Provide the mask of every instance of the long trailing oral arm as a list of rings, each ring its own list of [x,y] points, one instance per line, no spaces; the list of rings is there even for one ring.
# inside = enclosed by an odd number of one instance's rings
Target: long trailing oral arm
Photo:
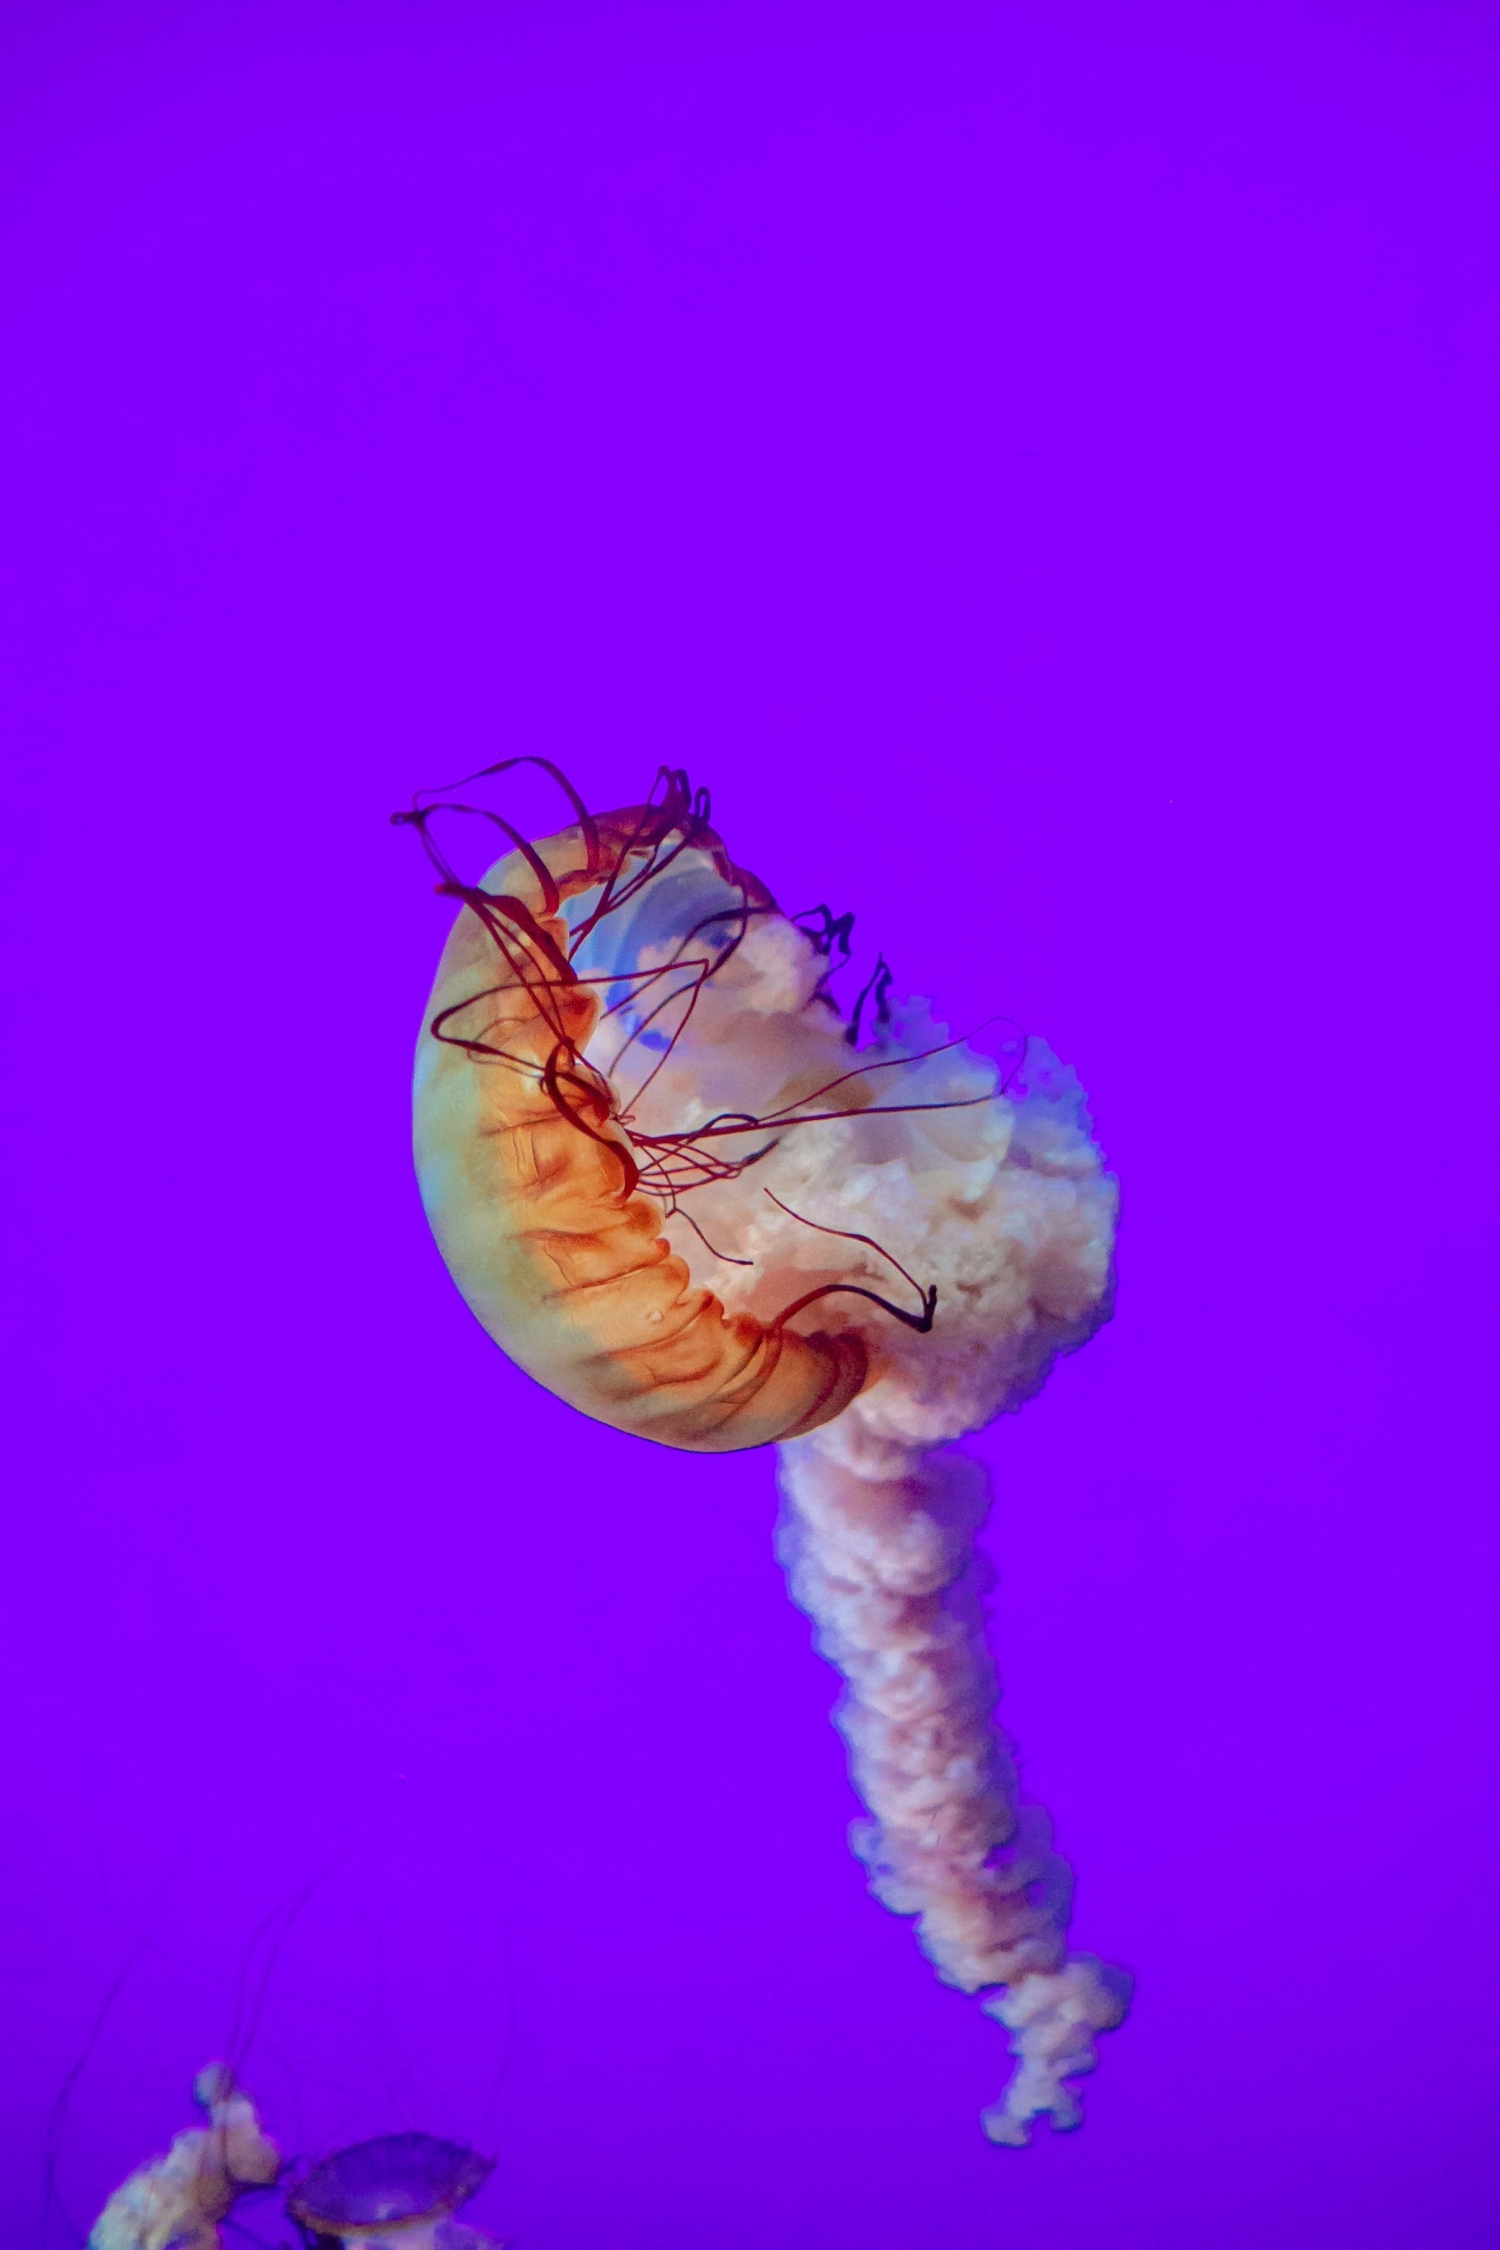
[[[890,1449],[877,1463],[859,1462],[828,1431],[781,1447],[779,1471],[784,1507],[779,1545],[795,1601],[815,1622],[818,1649],[847,1683],[835,1720],[849,1748],[852,1779],[872,1817],[856,1826],[851,1839],[877,1898],[894,1912],[916,1916],[918,1941],[943,1980],[967,1993],[989,1992],[983,2008],[1007,2028],[1017,2067],[1001,2099],[981,2114],[985,2132],[998,2144],[1025,2145],[1033,2118],[1047,2112],[1059,2129],[1079,2123],[1079,2106],[1066,2081],[1094,2068],[1094,2034],[1117,2026],[1126,2012],[1130,1980],[1091,1956],[1066,1950],[1072,1880],[1038,1808],[1020,1803],[1013,1758],[992,1719],[998,1684],[983,1634],[983,1565],[973,1542],[990,1504],[984,1465],[953,1452]]]

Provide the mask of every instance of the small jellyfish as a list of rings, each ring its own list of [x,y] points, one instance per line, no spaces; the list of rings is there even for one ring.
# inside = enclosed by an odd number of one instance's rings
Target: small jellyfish
[[[209,2125],[178,2133],[166,2154],[141,2165],[110,2198],[89,2236],[89,2250],[223,2250],[220,2227],[243,2192],[273,2184],[282,2164],[279,2150],[263,2130],[254,2103],[244,2094],[225,2065],[209,2064],[194,2083],[194,2098],[209,2115]]]
[[[949,1035],[921,1000],[897,998],[883,958],[846,1011],[833,988],[850,955],[850,919],[821,906],[792,916],[731,859],[684,775],[664,768],[646,804],[595,817],[547,760],[512,759],[473,780],[539,765],[564,791],[574,818],[557,834],[531,841],[494,811],[447,792],[394,817],[415,826],[459,915],[443,951],[417,1050],[414,1149],[423,1202],[450,1273],[487,1332],[533,1377],[600,1422],[675,1447],[710,1452],[777,1444],[782,1506],[777,1542],[792,1594],[845,1683],[835,1715],[867,1813],[850,1838],[880,1902],[915,1921],[920,1944],[943,1980],[973,1995],[1007,2029],[1017,2068],[981,2122],[992,2141],[1021,2145],[1041,2114],[1065,2128],[1080,2116],[1070,2081],[1093,2067],[1095,2035],[1123,2020],[1129,1979],[1066,1944],[1072,1880],[1038,1808],[1021,1802],[1011,1751],[992,1720],[998,1684],[983,1632],[987,1571],[975,1543],[990,1502],[987,1473],[951,1443],[1034,1394],[1057,1356],[1085,1342],[1110,1312],[1116,1201],[1075,1076],[1037,1040],[1004,1039],[999,1064]],[[493,824],[512,847],[477,884],[461,881],[439,839],[462,814]]]
[[[419,2132],[405,2132],[377,2138],[342,2150],[311,2170],[287,2195],[287,2208],[317,2250],[412,2250],[500,2250],[490,2239],[455,2221],[453,2214],[471,2199],[491,2172],[493,2164],[465,2147]]]
[[[284,2173],[281,2152],[263,2130],[254,2104],[223,2064],[211,2064],[194,2083],[195,2099],[209,2112],[210,2124],[177,2134],[167,2154],[144,2163],[110,2198],[89,2236],[89,2250],[225,2250],[224,2224],[239,2230],[232,2214],[243,2195],[285,2186],[285,2209],[312,2250],[492,2250],[504,2248],[454,2218],[493,2170],[492,2162],[468,2148],[421,2132],[400,2132],[343,2149],[290,2181]]]

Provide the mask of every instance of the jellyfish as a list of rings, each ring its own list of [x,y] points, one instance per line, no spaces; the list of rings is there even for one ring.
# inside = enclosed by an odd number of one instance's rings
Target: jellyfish
[[[415,828],[458,915],[443,951],[417,1046],[414,1143],[419,1188],[438,1246],[460,1291],[490,1336],[528,1373],[588,1416],[654,1443],[709,1453],[776,1445],[781,1506],[776,1540],[791,1592],[843,1683],[834,1714],[866,1812],[850,1833],[876,1899],[908,1918],[940,1979],[970,1995],[1007,2031],[1015,2069],[980,2123],[994,2143],[1023,2145],[1040,2116],[1065,2129],[1080,2120],[1073,2081],[1094,2066],[1096,2036],[1124,2018],[1129,1978],[1067,1943],[1072,1879],[1039,1808],[1021,1799],[1013,1753],[993,1720],[998,1681],[984,1634],[988,1569],[975,1544],[991,1500],[986,1469],[954,1443],[1035,1393],[1058,1356],[1086,1342],[1111,1311],[1116,1200],[1075,1074],[1039,1040],[1002,1034],[998,1061],[951,1034],[920,998],[900,998],[883,955],[847,1006],[835,994],[851,959],[851,916],[782,910],[763,883],[734,864],[685,774],[664,767],[644,804],[596,816],[549,760],[507,759],[393,817]],[[539,766],[564,795],[572,817],[556,834],[533,840],[466,789]],[[457,874],[447,840],[464,817],[494,828],[509,848],[477,883]]]
[[[225,2250],[222,2228],[244,2195],[282,2186],[286,2211],[311,2250],[504,2250],[490,2239],[452,2216],[478,2192],[494,2165],[472,2149],[416,2130],[393,2133],[343,2149],[309,2168],[284,2167],[280,2150],[262,2127],[255,2105],[223,2063],[213,2063],[198,2074],[193,2093],[211,2123],[177,2134],[166,2155],[147,2161],[111,2196],[89,2236],[89,2250]]]
[[[89,2250],[222,2250],[221,2224],[243,2192],[275,2182],[281,2167],[280,2151],[263,2130],[256,2108],[224,2064],[208,2064],[194,2082],[194,2098],[209,2117],[209,2124],[178,2133],[166,2154],[142,2164],[111,2196],[89,2235]]]
[[[316,2166],[287,2195],[287,2209],[319,2250],[419,2250],[500,2250],[490,2239],[455,2221],[452,2215],[474,2196],[492,2170],[491,2163],[467,2148],[419,2131],[380,2136],[343,2150]]]

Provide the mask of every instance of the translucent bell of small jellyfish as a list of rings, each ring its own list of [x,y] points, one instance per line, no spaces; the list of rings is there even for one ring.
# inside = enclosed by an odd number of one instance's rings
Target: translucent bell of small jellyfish
[[[500,2250],[489,2238],[460,2223],[453,2215],[477,2193],[492,2169],[491,2163],[468,2148],[417,2131],[379,2137],[344,2149],[315,2167],[287,2194],[287,2208],[294,2218],[322,2241],[335,2241],[357,2250]]]

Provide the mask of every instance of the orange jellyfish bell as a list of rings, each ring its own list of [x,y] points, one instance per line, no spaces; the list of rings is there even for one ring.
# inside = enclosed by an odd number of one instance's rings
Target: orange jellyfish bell
[[[415,1159],[423,1203],[449,1271],[482,1326],[512,1359],[568,1403],[607,1425],[678,1448],[714,1452],[755,1447],[807,1432],[838,1415],[864,1384],[869,1356],[857,1333],[798,1333],[780,1319],[727,1311],[663,1235],[664,1205],[641,1185],[653,1171],[674,1201],[673,1182],[693,1161],[686,1147],[643,1157],[622,1120],[615,1085],[586,1055],[605,1015],[632,1004],[649,1016],[662,969],[586,970],[578,960],[612,916],[638,928],[648,893],[696,879],[710,906],[707,930],[689,930],[667,965],[677,1002],[723,965],[754,916],[776,911],[765,888],[733,866],[681,776],[667,775],[663,801],[592,817],[558,774],[579,815],[573,826],[534,844],[489,813],[516,845],[475,887],[459,884],[431,840],[430,817],[438,806],[410,814],[463,910],[448,937],[424,1018],[415,1073]],[[741,1144],[755,1121],[737,1120],[725,1137]],[[713,1156],[713,1171],[732,1174],[740,1159]]]

